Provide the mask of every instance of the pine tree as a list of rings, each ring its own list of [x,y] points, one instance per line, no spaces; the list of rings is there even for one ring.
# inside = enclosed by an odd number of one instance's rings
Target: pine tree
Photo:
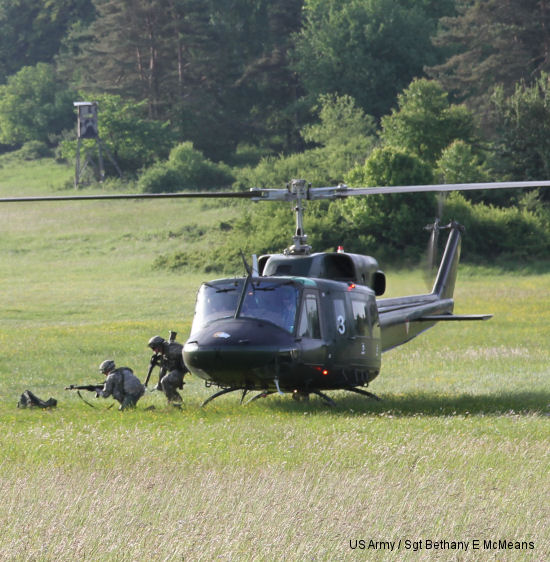
[[[509,94],[513,92],[516,82],[523,80],[532,84],[541,71],[550,70],[550,2],[546,0],[459,0],[457,4],[458,13],[457,17],[448,17],[441,20],[441,30],[436,39],[436,45],[454,50],[454,54],[443,64],[431,67],[427,73],[439,80],[445,89],[476,109],[486,108],[492,91],[498,83]]]
[[[73,76],[79,76],[80,85],[86,89],[112,93],[148,102],[150,117],[170,121],[183,139],[190,140],[210,157],[217,159],[224,157],[244,139],[255,142],[264,137],[286,138],[295,127],[285,110],[296,98],[295,78],[288,68],[287,56],[292,32],[300,26],[300,12],[303,0],[286,0],[273,4],[267,0],[95,0],[98,17],[86,32],[89,38],[83,44]]]

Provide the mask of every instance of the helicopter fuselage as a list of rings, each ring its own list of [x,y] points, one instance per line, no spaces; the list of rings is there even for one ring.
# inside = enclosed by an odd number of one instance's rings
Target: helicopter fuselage
[[[374,291],[365,286],[328,280],[296,277],[248,277],[237,279],[223,279],[204,284],[199,291],[195,316],[191,335],[184,348],[184,360],[191,373],[221,387],[266,391],[297,392],[307,393],[314,390],[326,390],[365,385],[379,374],[382,351],[380,325]]]

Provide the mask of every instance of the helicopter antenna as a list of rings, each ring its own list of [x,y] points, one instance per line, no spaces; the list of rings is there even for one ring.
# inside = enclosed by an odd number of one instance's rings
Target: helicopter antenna
[[[284,253],[292,255],[309,255],[311,251],[311,246],[307,242],[307,235],[304,230],[303,223],[304,200],[309,199],[309,189],[312,186],[302,179],[293,179],[287,186],[288,191],[296,201],[295,209],[296,219],[296,230],[293,239],[293,245],[286,249]]]
[[[243,249],[239,250],[241,258],[247,274],[247,276],[251,276],[253,272],[253,271],[250,267],[242,250]]]

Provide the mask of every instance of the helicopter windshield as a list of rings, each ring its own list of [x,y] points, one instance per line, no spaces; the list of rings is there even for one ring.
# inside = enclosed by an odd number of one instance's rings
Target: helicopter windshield
[[[210,283],[204,283],[200,288],[197,297],[194,320],[191,332],[196,332],[211,322],[220,319],[234,316],[239,300],[242,291],[243,279],[235,279],[235,280]]]
[[[284,329],[291,334],[294,330],[299,292],[298,288],[291,282],[277,282],[262,280],[253,281],[248,285],[239,316],[244,317],[257,318],[268,321]]]
[[[294,329],[299,293],[298,287],[292,282],[278,282],[257,279],[247,283],[246,291],[238,317],[256,318],[268,321],[292,333]],[[198,293],[192,332],[196,332],[215,320],[232,317],[236,314],[243,288],[244,278],[203,284]]]

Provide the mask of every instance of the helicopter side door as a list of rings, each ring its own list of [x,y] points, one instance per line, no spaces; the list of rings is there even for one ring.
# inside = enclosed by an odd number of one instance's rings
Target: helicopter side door
[[[351,321],[352,325],[352,339],[353,343],[351,356],[354,366],[361,368],[367,367],[368,370],[379,370],[381,362],[380,341],[380,327],[375,298],[369,294],[357,292],[349,293],[351,304],[352,317]]]
[[[334,340],[332,359],[335,367],[345,370],[354,369],[372,371],[378,371],[381,363],[380,350],[380,327],[375,299],[373,295],[357,291],[352,293],[348,292],[334,292],[332,296]]]

